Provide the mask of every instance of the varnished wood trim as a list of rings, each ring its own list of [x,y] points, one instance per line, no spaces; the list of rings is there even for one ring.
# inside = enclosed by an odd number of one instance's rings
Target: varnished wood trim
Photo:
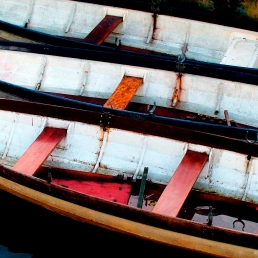
[[[155,227],[166,229],[194,236],[212,240],[250,248],[256,248],[258,241],[258,236],[254,234],[247,234],[247,233],[214,226],[209,226],[205,224],[192,221],[189,221],[174,217],[170,217],[151,212],[125,205],[122,205],[115,202],[111,202],[106,200],[70,190],[64,187],[49,183],[45,180],[40,179],[35,177],[20,173],[4,166],[0,166],[0,176],[26,187],[27,187],[51,196],[57,198],[91,209],[97,210],[104,213],[141,223],[151,225]]]
[[[0,187],[1,189],[21,198],[60,214],[85,223],[91,224],[128,235],[158,243],[193,251],[199,253],[210,255],[216,257],[229,257],[234,258],[238,257],[253,258],[257,258],[258,250],[229,244],[216,241],[209,240],[197,237],[162,229],[132,221],[97,211],[64,201],[20,185],[4,178],[0,177]]]
[[[216,134],[212,133],[203,132],[196,129],[192,130],[190,124],[187,128],[181,127],[180,123],[174,126],[174,122],[172,125],[163,124],[160,120],[159,116],[142,116],[139,120],[135,114],[116,114],[122,111],[114,109],[109,115],[111,119],[110,127],[124,130],[128,130],[144,134],[149,134],[177,140],[181,140],[216,148],[220,148],[245,154],[249,153],[253,156],[258,156],[258,145],[256,144],[251,145],[244,139],[242,140],[220,135],[221,131],[218,126],[217,129],[219,130]],[[32,114],[36,115],[49,116],[51,113],[51,117],[93,124],[100,124],[101,114],[100,112],[89,111],[81,109],[77,106],[73,108],[60,106],[54,105],[31,102],[6,99],[1,99],[0,104],[0,109],[8,111]],[[231,130],[235,128],[230,127],[226,128]],[[231,136],[235,138],[234,131]],[[223,131],[223,135],[229,133]],[[154,121],[145,121],[149,119]],[[201,126],[205,128],[205,124]]]

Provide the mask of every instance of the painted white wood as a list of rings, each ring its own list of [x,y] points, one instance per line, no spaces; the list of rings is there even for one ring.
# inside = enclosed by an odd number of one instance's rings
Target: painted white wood
[[[35,86],[35,90],[40,90],[41,85],[44,75],[47,63],[47,59],[45,56],[43,59],[43,63],[41,65],[40,70],[40,74],[38,76],[38,81]]]
[[[251,181],[252,176],[254,171],[253,170],[254,167],[252,163],[253,163],[253,158],[251,157],[249,161],[247,163],[247,169],[245,175],[246,180],[245,184],[243,188],[244,188],[244,192],[242,198],[243,202],[244,201],[246,200],[247,192],[250,187]]]
[[[92,30],[104,17],[107,14],[123,17],[123,22],[109,36],[104,42],[115,43],[118,37],[123,45],[156,51],[177,56],[181,54],[184,44],[187,43],[187,48],[186,57],[192,59],[209,62],[221,63],[226,54],[231,43],[234,37],[240,37],[253,40],[255,45],[258,41],[258,32],[254,32],[246,30],[181,18],[171,16],[161,15],[157,16],[156,28],[153,33],[152,27],[153,23],[152,13],[87,3],[65,0],[35,0],[35,3],[28,0],[10,0],[0,2],[0,19],[12,23],[19,25],[24,26],[29,18],[28,28],[55,35],[79,38],[85,38]],[[245,61],[241,57],[237,55],[231,65],[247,66]],[[249,51],[249,45],[241,45],[241,52]],[[255,61],[253,67],[257,67]],[[8,35],[2,35],[3,37]]]
[[[74,2],[73,7],[71,10],[69,21],[67,26],[65,30],[65,33],[68,33],[74,20],[75,15],[77,8],[77,4],[75,3]]]
[[[253,56],[250,61],[248,65],[248,67],[252,67],[257,68],[258,66],[258,43],[256,46],[256,50],[254,52]]]
[[[31,13],[31,0],[25,0],[21,1],[13,0],[10,0],[6,1],[1,1],[0,4],[0,19],[7,22],[12,23],[16,25],[24,26],[30,17]]]
[[[253,159],[252,161],[252,165],[250,169],[250,174],[251,174],[247,187],[245,195],[245,201],[249,201],[253,202],[253,200],[257,200],[258,198],[258,192],[256,188],[258,184],[257,182],[258,178],[258,161],[257,159]]]
[[[256,53],[258,48],[258,41],[255,41],[249,40],[245,38],[237,38],[237,37],[233,39],[231,44],[228,49],[221,62],[221,64],[224,64],[238,66],[243,66],[253,68],[258,68],[254,66],[257,64],[256,63],[256,59],[258,58]]]
[[[175,107],[172,107],[172,96],[177,84],[177,78],[178,74],[176,72],[110,63],[78,59],[53,56],[46,56],[38,54],[25,53],[14,51],[0,50],[0,80],[23,86],[34,90],[40,80],[40,90],[42,91],[94,97],[103,98],[109,98],[114,91],[124,75],[145,78],[142,84],[131,101],[153,105],[154,101],[159,106],[184,110],[220,118],[224,118],[224,110],[228,110],[229,118],[237,122],[258,127],[258,89],[257,85],[253,85],[201,76],[188,74],[183,74],[181,82],[179,99]]]
[[[44,165],[59,167],[69,169],[81,170],[87,172],[97,170],[93,172],[114,175],[118,173],[122,173],[126,176],[133,176],[139,165],[139,176],[141,176],[145,167],[149,168],[148,178],[154,182],[163,184],[167,184],[183,158],[187,149],[201,152],[212,153],[212,158],[210,158],[200,175],[195,184],[194,189],[240,199],[244,196],[247,201],[258,203],[258,168],[258,159],[253,157],[252,162],[248,162],[246,155],[220,149],[212,149],[208,147],[181,141],[116,129],[108,129],[105,137],[100,126],[75,122],[71,125],[69,121],[43,117],[34,115],[18,114],[14,112],[0,111],[0,151],[1,163],[8,166],[12,166],[38,136],[42,129],[42,125],[61,128],[70,128],[65,140],[70,143],[63,148],[61,142],[46,161]],[[5,151],[8,140],[8,135],[14,130],[12,140],[9,144],[9,149],[6,157],[2,160],[2,155]],[[102,149],[102,141],[106,136],[105,147]],[[13,122],[17,116],[15,128],[13,130]],[[249,180],[246,180],[250,172]],[[98,159],[101,154],[101,160]]]
[[[17,115],[14,119],[11,129],[6,142],[5,147],[3,151],[2,158],[3,160],[6,157],[9,150],[10,145],[13,138],[15,127],[16,125]],[[5,137],[6,139],[6,136]]]
[[[101,146],[99,153],[98,158],[94,167],[92,171],[94,173],[98,170],[100,163],[102,160],[103,155],[105,151],[106,143],[107,143],[108,131],[103,131],[103,138]]]
[[[134,180],[132,181],[136,181],[137,178],[142,165],[143,159],[146,151],[146,147],[148,138],[146,136],[143,141],[143,145],[140,158],[135,171],[132,179]]]

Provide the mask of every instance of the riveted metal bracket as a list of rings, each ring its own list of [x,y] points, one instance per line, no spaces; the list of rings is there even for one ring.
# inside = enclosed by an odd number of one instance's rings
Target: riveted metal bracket
[[[185,64],[184,66],[183,62],[180,62],[180,61],[176,63],[176,67],[177,71],[181,74],[184,70],[185,68]]]
[[[253,147],[258,141],[258,134],[256,134],[256,136],[254,140],[250,140],[248,137],[249,131],[246,131],[246,141],[249,145],[249,152],[247,158],[249,160],[250,160],[253,154]]]
[[[109,128],[111,117],[110,113],[109,112],[105,112],[101,114],[100,119],[100,126],[103,127],[103,131],[106,131],[107,128]]]

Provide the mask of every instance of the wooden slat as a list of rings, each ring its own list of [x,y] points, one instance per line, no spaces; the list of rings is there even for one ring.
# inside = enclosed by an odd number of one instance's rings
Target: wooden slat
[[[86,42],[97,44],[101,44],[109,35],[119,24],[123,22],[123,18],[121,17],[116,16],[106,15],[104,19],[87,35],[83,41]]]
[[[208,155],[203,153],[188,150],[180,164],[176,170],[170,181],[164,190],[153,210],[153,212],[175,217],[177,216],[183,204],[199,175],[208,159]]]
[[[122,80],[113,93],[104,105],[105,107],[109,107],[119,109],[125,109],[133,97],[135,93],[139,87],[143,82],[143,78],[140,78],[128,76],[124,76]]]
[[[33,175],[37,170],[44,162],[64,136],[66,135],[66,129],[63,129],[46,127],[43,131],[38,137],[25,152],[12,168],[16,170],[30,175]]]

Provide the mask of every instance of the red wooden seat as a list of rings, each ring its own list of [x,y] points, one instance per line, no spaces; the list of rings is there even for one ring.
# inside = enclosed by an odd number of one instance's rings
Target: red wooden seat
[[[119,109],[125,109],[133,97],[135,93],[139,87],[143,82],[143,78],[139,78],[130,76],[124,76],[122,80],[113,93],[104,105],[104,106]]]
[[[29,175],[33,175],[37,170],[44,162],[51,153],[53,150],[65,135],[67,130],[65,129],[54,128],[46,127],[43,131],[31,145],[20,158],[13,167],[13,169],[17,170],[17,171],[25,173]]]
[[[104,19],[87,35],[83,41],[96,44],[101,44],[109,35],[119,24],[123,22],[123,18],[121,17],[109,15],[106,15]]]
[[[203,153],[188,150],[185,155],[168,184],[161,195],[154,208],[153,212],[175,217],[177,216],[183,204],[204,166],[208,159],[208,155]]]

